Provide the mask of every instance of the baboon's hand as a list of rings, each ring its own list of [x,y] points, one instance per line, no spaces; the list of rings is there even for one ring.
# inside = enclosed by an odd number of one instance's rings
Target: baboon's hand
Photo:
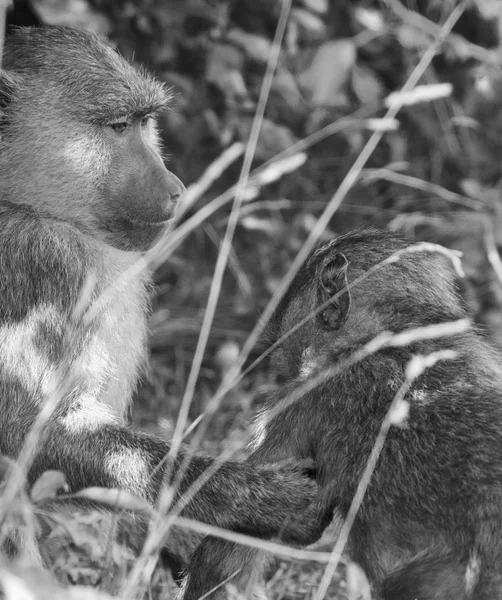
[[[213,463],[214,459],[201,454],[193,454],[181,484],[176,489],[179,502],[183,502],[182,515],[249,535],[266,539],[279,538],[288,543],[306,545],[318,539],[328,522],[321,507],[319,488],[314,477],[315,473],[312,463],[297,459],[289,459],[285,462],[270,464],[257,461],[252,455],[244,462],[224,461],[193,497],[184,498],[184,493],[189,491],[191,485],[204,476],[205,472]]]
[[[278,464],[268,465],[261,468],[274,470],[276,485],[283,487],[277,494],[282,506],[277,516],[280,521],[278,537],[284,542],[302,546],[310,544],[318,540],[332,518],[332,511],[325,509],[322,504],[320,491],[315,478],[316,471],[313,461],[303,460],[291,460]]]

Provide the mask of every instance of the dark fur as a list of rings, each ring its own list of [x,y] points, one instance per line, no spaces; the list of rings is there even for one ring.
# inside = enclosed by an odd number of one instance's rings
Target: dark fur
[[[112,48],[88,32],[59,27],[17,30],[7,38],[4,67],[7,71],[0,72],[1,118],[0,129],[0,423],[0,452],[16,458],[44,402],[58,393],[62,397],[42,435],[28,478],[32,481],[49,468],[63,471],[72,491],[95,485],[126,489],[155,502],[167,472],[179,477],[178,467],[189,455],[184,447],[175,460],[164,461],[171,447],[165,441],[129,429],[125,418],[146,354],[149,273],[138,274],[121,287],[114,283],[164,231],[183,186],[162,163],[153,127],[141,119],[166,104],[170,94],[155,80],[134,70]],[[299,465],[276,467],[227,462],[223,464],[181,512],[185,516],[250,534],[267,537],[279,535],[290,541],[307,542],[321,531],[315,499],[317,487]],[[214,461],[203,453],[193,454],[175,495],[176,502]],[[109,286],[116,286],[110,302],[99,309],[89,323],[74,314],[89,277],[96,282],[82,306],[89,309]],[[116,132],[112,126],[118,117],[129,125],[124,135]]]
[[[416,380],[407,396],[411,409],[403,427],[391,428],[351,533],[350,554],[363,567],[384,600],[449,600],[458,599],[493,600],[502,598],[502,379],[501,357],[474,331],[432,341],[418,342],[409,347],[384,349],[352,366],[343,367],[340,362],[382,331],[398,331],[466,317],[462,301],[455,291],[451,269],[442,255],[425,252],[406,254],[396,263],[388,264],[352,289],[343,309],[342,296],[331,305],[332,315],[321,313],[285,341],[277,351],[279,363],[291,380],[263,413],[252,459],[253,465],[276,456],[315,460],[324,509],[334,508],[346,515],[382,422],[397,391],[405,379],[405,367],[412,356],[449,348],[459,353],[455,360],[439,362]],[[272,320],[268,331],[273,342],[318,307],[328,288],[331,295],[382,260],[407,245],[404,241],[388,233],[371,230],[345,235],[323,246],[307,261]],[[248,549],[207,538],[193,555],[185,585],[184,600],[196,599],[241,567],[242,571],[232,582],[245,592],[252,563]],[[317,371],[339,363],[341,372],[294,403],[288,402],[288,396]],[[334,326],[332,314],[337,314],[340,327]],[[209,597],[226,598],[223,590]],[[348,261],[347,269],[340,260],[342,254]],[[306,363],[314,369],[305,374]]]

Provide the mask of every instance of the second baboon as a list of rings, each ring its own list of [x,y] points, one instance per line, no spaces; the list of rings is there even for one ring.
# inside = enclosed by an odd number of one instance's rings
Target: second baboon
[[[443,254],[424,251],[405,253],[357,282],[368,270],[408,246],[405,241],[392,234],[372,229],[344,235],[319,247],[304,265],[278,308],[267,330],[271,343],[279,339],[310,315],[304,326],[293,331],[275,351],[277,363],[290,380],[259,417],[251,464],[289,456],[315,461],[323,510],[334,509],[346,516],[383,421],[399,388],[405,383],[407,365],[412,357],[450,349],[456,354],[452,360],[440,360],[414,380],[405,395],[410,411],[400,426],[391,426],[350,535],[350,556],[364,568],[378,597],[384,600],[493,600],[502,598],[502,358],[473,328],[465,333],[415,342],[405,347],[385,347],[355,363],[349,357],[384,331],[399,332],[467,317],[463,303],[455,288],[453,271]],[[183,588],[185,600],[195,600],[219,585],[218,589],[204,598],[226,598],[222,582],[227,580],[249,596],[260,563],[254,550],[207,537],[192,557]],[[295,398],[295,393],[326,368],[336,369],[329,378]]]
[[[155,503],[167,476],[180,480],[174,494],[177,502],[215,460],[202,453],[191,455],[185,447],[171,458],[169,442],[128,428],[126,415],[145,358],[150,274],[141,269],[120,283],[121,278],[166,230],[184,186],[164,167],[155,126],[155,114],[166,107],[171,95],[159,82],[129,65],[111,46],[90,33],[65,27],[17,28],[7,37],[0,83],[0,409],[0,452],[16,459],[47,400],[58,399],[52,417],[44,424],[27,478],[32,481],[48,468],[64,472],[71,492],[91,486],[125,489]],[[229,461],[221,465],[182,510],[184,516],[255,535],[304,542],[317,536],[322,528],[316,498],[317,486],[298,462],[281,466],[259,466]],[[112,290],[110,298],[100,305],[104,291]]]

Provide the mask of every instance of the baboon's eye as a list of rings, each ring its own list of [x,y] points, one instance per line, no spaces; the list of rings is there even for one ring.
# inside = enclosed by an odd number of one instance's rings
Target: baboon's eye
[[[153,117],[152,115],[147,115],[141,119],[141,126],[144,127],[148,124]]]
[[[129,123],[125,122],[117,122],[119,123],[114,123],[110,124],[110,126],[116,133],[121,134],[125,132],[129,126]]]

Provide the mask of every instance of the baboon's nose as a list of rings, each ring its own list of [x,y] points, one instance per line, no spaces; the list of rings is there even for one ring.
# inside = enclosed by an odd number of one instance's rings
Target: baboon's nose
[[[183,184],[178,177],[169,171],[167,173],[167,189],[169,201],[169,204],[177,204],[183,194],[187,190]]]

